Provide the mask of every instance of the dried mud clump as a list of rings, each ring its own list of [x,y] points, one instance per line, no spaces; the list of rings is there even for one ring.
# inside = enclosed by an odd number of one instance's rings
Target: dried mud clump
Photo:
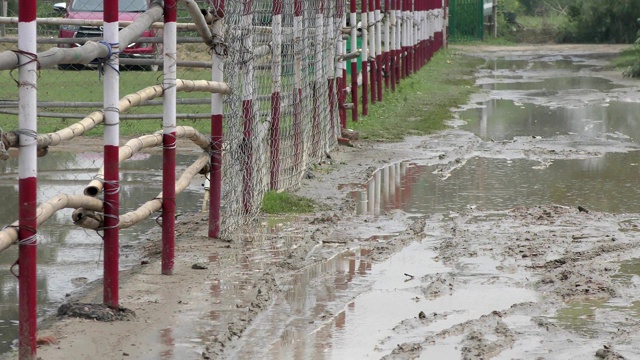
[[[106,322],[117,321],[130,321],[136,318],[135,312],[129,309],[123,307],[111,308],[103,304],[73,303],[65,303],[58,308],[57,315],[60,317],[74,317]]]

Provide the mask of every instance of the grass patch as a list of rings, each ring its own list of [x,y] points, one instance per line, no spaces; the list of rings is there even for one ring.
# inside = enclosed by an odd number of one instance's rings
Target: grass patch
[[[267,214],[304,213],[309,213],[314,212],[318,205],[316,202],[310,199],[285,192],[268,191],[264,195],[261,208],[262,212]]]
[[[103,81],[96,70],[70,71],[62,71],[55,69],[47,69],[39,72],[38,83],[38,101],[91,102],[103,102]],[[146,87],[161,83],[163,74],[156,72],[130,71],[121,71],[120,84],[120,98]],[[150,120],[123,120],[120,125],[120,132],[123,137],[131,137],[151,133],[162,129],[162,120],[158,119]],[[18,88],[15,82],[18,76],[18,70],[0,72],[0,82],[7,85],[0,88],[0,100],[18,101]],[[38,133],[44,133],[55,132],[80,120],[70,117],[38,117]],[[38,112],[50,112],[86,115],[103,107],[98,106],[94,108],[41,108]],[[187,70],[179,69],[178,78],[183,79],[210,79],[210,70]],[[200,105],[178,105],[177,112],[191,114],[201,113],[205,114],[210,113],[210,103]],[[10,131],[18,128],[18,115],[3,114],[0,118],[0,129]],[[178,120],[178,125],[185,125],[192,126],[205,134],[210,131],[210,120]],[[162,105],[133,107],[127,114],[162,114]],[[178,98],[211,98],[209,93],[190,92],[178,92]],[[103,127],[101,126],[86,133],[86,136],[102,136]]]
[[[428,65],[404,80],[398,85],[395,92],[385,92],[383,101],[369,106],[369,115],[360,118],[358,123],[349,122],[348,127],[360,132],[360,138],[376,141],[398,141],[409,135],[422,135],[432,133],[446,128],[445,121],[452,118],[451,108],[456,107],[467,102],[470,95],[478,90],[473,86],[475,81],[472,76],[476,70],[485,61],[479,58],[464,56],[449,50],[444,50],[437,53],[432,59]]]
[[[622,52],[614,59],[610,62],[610,66],[615,69],[619,69],[624,70],[633,65],[637,62],[639,58],[639,51],[632,46],[634,45],[630,45],[629,49]]]

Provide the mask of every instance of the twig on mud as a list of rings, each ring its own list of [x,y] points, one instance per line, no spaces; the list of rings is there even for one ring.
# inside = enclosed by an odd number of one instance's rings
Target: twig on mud
[[[416,277],[412,275],[407,273],[404,273],[405,276],[410,277],[407,279],[405,279],[405,282],[413,280]]]

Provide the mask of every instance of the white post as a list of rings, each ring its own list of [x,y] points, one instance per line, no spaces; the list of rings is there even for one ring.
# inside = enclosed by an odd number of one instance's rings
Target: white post
[[[35,360],[37,356],[37,249],[37,95],[37,51],[36,0],[30,1],[20,1],[20,9],[18,29],[18,61],[20,65],[18,73],[19,79],[19,112],[18,119],[20,152],[18,172],[19,178],[18,188],[19,216],[18,240],[19,250],[19,275],[18,279],[19,319],[18,329],[19,333],[18,345],[19,359]]]

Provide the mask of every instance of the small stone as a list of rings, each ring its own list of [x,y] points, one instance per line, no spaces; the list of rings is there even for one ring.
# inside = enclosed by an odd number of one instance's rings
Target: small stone
[[[141,265],[147,265],[151,262],[149,260],[141,260]]]
[[[125,352],[123,352],[122,355],[125,356],[129,356],[129,353]]]
[[[418,315],[418,318],[421,319],[426,319],[426,313],[425,315],[424,311],[420,311]]]
[[[208,266],[205,265],[200,263],[196,263],[191,266],[192,269],[201,270],[208,269]]]

